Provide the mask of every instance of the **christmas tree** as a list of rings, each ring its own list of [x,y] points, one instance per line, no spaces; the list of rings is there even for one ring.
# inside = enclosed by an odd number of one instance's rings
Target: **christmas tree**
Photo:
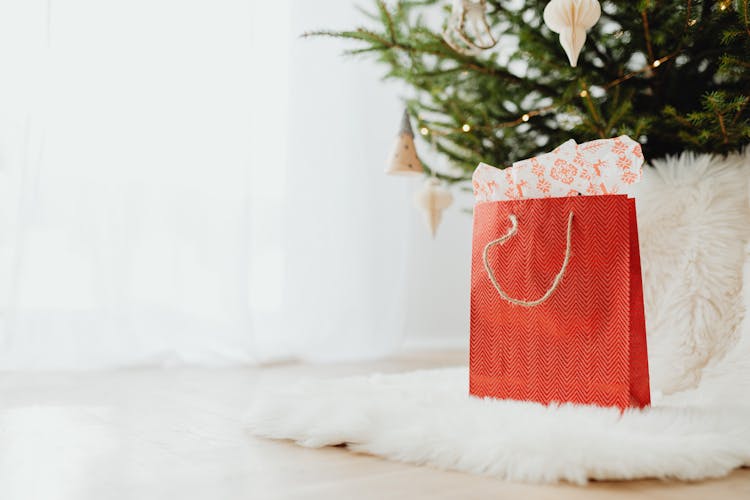
[[[552,148],[572,138],[579,142],[626,134],[641,142],[647,160],[687,150],[723,154],[740,149],[750,141],[750,0],[659,0],[601,1],[601,19],[590,29],[576,66],[571,66],[558,36],[547,27],[542,18],[547,1],[492,0],[455,0],[453,8],[442,0],[402,0],[388,4],[379,0],[368,14],[374,27],[362,27],[348,31],[320,31],[311,34],[341,37],[357,42],[348,53],[375,56],[387,69],[386,78],[401,80],[414,90],[406,104],[422,135],[464,173],[460,175],[440,175],[448,181],[467,180],[480,160],[501,167]],[[449,35],[460,4],[471,7],[471,16],[484,22],[459,26],[458,44]],[[445,19],[441,29],[427,22],[436,11]],[[493,41],[473,43],[472,38]],[[473,25],[474,33],[465,32]]]

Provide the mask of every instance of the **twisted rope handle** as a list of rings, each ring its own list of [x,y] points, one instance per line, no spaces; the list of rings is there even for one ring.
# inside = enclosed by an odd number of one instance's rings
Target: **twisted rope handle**
[[[566,249],[561,269],[555,277],[550,287],[543,296],[535,300],[528,301],[512,298],[504,292],[498,283],[494,273],[489,263],[488,256],[489,249],[494,246],[503,244],[516,234],[518,227],[517,217],[513,214],[509,214],[508,218],[511,222],[512,226],[504,236],[490,242],[484,247],[483,254],[483,260],[485,269],[491,281],[501,298],[513,304],[528,307],[532,307],[540,304],[546,301],[552,295],[559,285],[566,271],[571,255],[571,244],[573,212],[569,212],[566,236]]]

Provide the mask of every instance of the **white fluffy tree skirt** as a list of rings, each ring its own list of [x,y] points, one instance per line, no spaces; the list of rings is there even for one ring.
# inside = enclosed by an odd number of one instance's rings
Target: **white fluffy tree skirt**
[[[475,399],[468,395],[468,373],[463,368],[327,381],[312,381],[280,391],[271,387],[255,405],[249,422],[257,435],[294,440],[305,446],[348,445],[351,449],[405,462],[424,464],[529,482],[573,481],[580,484],[588,479],[678,478],[688,480],[717,477],[750,462],[750,316],[744,313],[750,309],[750,245],[748,187],[750,151],[724,158],[688,154],[660,161],[644,171],[644,181],[638,185],[637,200],[653,406],[642,411],[568,405],[547,407],[533,403]],[[656,387],[670,396],[660,397]]]
[[[651,408],[620,413],[619,409],[568,405],[546,407],[535,403],[478,399],[467,395],[468,372],[464,367],[330,380],[306,381],[281,391],[276,388],[263,393],[251,410],[250,427],[255,435],[293,440],[304,446],[315,447],[344,444],[354,451],[370,453],[393,460],[495,476],[516,481],[537,482],[567,481],[584,484],[588,479],[628,479],[656,477],[692,480],[727,475],[732,469],[750,464],[750,408],[742,406],[717,407],[705,398],[705,391],[694,391],[691,397],[662,398]]]

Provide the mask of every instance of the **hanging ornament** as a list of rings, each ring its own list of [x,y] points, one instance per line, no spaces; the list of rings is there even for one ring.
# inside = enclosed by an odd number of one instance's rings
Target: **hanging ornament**
[[[423,166],[416,153],[414,141],[414,134],[411,127],[409,114],[407,110],[405,110],[402,118],[400,130],[393,151],[387,165],[385,172],[390,175],[421,175],[423,172]]]
[[[575,67],[586,38],[586,31],[595,25],[601,15],[601,8],[598,0],[552,0],[545,8],[543,15],[544,21],[548,28],[559,35],[560,42],[568,57],[571,66]]]
[[[432,236],[435,237],[437,229],[440,223],[442,216],[442,212],[452,204],[453,197],[449,190],[442,186],[440,181],[436,178],[432,177],[427,179],[422,188],[415,195],[414,202],[418,209],[423,212],[426,221],[430,230]]]
[[[498,42],[492,34],[486,15],[486,0],[453,0],[452,10],[442,37],[448,45],[459,53],[470,55],[494,47]]]

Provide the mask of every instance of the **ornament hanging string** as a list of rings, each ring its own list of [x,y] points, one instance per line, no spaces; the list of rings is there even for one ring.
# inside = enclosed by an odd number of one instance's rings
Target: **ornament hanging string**
[[[497,46],[498,40],[493,35],[486,16],[486,0],[453,0],[452,10],[443,33],[443,40],[456,52],[466,55],[471,55],[483,50],[487,50]],[[473,36],[467,32],[467,27],[471,28]]]

